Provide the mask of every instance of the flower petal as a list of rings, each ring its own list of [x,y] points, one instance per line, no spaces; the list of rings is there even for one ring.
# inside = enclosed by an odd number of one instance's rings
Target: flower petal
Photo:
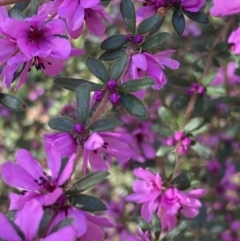
[[[40,239],[40,241],[54,241],[58,240],[71,241],[75,241],[76,239],[77,238],[75,229],[72,227],[65,227],[63,228],[62,228],[56,232],[55,232],[51,234],[45,238],[44,239]]]
[[[88,150],[95,150],[103,146],[104,142],[103,138],[98,134],[96,133],[94,133],[89,136],[91,137],[89,137],[84,145],[84,148]]]

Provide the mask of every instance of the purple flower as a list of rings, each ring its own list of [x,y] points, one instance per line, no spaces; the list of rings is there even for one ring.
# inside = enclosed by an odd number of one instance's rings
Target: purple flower
[[[44,141],[49,141],[55,144],[61,154],[62,157],[69,156],[76,152],[78,146],[83,148],[83,163],[82,168],[85,173],[87,169],[88,161],[94,171],[103,170],[107,170],[108,166],[104,160],[103,156],[107,155],[116,158],[120,163],[124,163],[130,159],[132,155],[131,148],[123,141],[126,135],[118,133],[102,132],[94,133],[96,132],[90,133],[92,134],[86,132],[82,133],[77,133],[76,131],[72,131],[72,133],[64,133],[62,132],[44,135]]]
[[[38,200],[43,206],[47,206],[52,205],[57,202],[59,198],[63,195],[63,190],[61,186],[70,178],[73,171],[75,160],[75,155],[71,156],[63,170],[61,172],[61,157],[56,148],[51,144],[45,142],[45,148],[47,157],[48,165],[51,171],[51,177],[48,176],[38,162],[32,155],[28,150],[22,149],[18,150],[16,154],[16,159],[17,163],[11,162],[11,161],[3,163],[1,167],[1,174],[3,179],[9,186],[18,188],[22,189],[24,195],[20,195],[13,193],[10,194],[11,203],[10,208],[11,210],[16,209],[21,209],[25,202],[34,198]]]
[[[167,82],[166,76],[165,75],[162,69],[166,66],[172,69],[178,69],[179,65],[180,65],[178,61],[169,58],[168,56],[176,51],[172,50],[166,50],[168,51],[163,51],[153,55],[149,53],[146,52],[132,55],[131,59],[130,60],[130,67],[126,76],[129,75],[131,79],[138,79],[147,76],[151,77],[155,82],[155,85],[152,86],[153,89],[157,89],[158,90],[162,88]],[[126,81],[126,79],[122,79],[122,83]]]
[[[197,23],[191,22],[187,22],[186,26],[184,30],[183,35],[185,37],[193,36],[194,37],[199,37],[197,36],[201,35],[201,28],[200,28],[195,24]]]
[[[139,237],[139,241],[151,241],[149,237],[149,235],[148,231],[146,231],[143,233],[139,228],[137,231],[137,236]]]
[[[201,85],[198,84],[198,83],[194,83],[188,88],[187,93],[189,95],[194,95],[192,94],[197,93],[199,97],[200,96],[203,96],[205,92],[205,87]]]
[[[2,227],[0,230],[0,238],[7,241],[34,241],[38,235],[38,231],[40,224],[40,222],[43,216],[43,211],[42,207],[39,202],[34,199],[28,202],[27,202],[25,206],[19,211],[16,214],[15,224],[18,226],[24,235],[24,239],[21,238],[13,227],[9,220],[4,215],[0,213],[0,226]],[[60,240],[71,241],[75,241],[77,236],[75,230],[71,226],[67,226],[57,231],[52,233],[46,237],[37,240],[44,241],[53,241]]]
[[[143,204],[141,210],[141,216],[148,222],[150,222],[152,218],[152,214],[156,211],[159,205],[159,199],[162,189],[162,182],[161,177],[159,173],[155,174],[148,170],[142,169],[143,168],[138,168],[133,171],[134,175],[143,180],[136,180],[133,185],[133,191],[136,193],[128,195],[126,198],[127,201],[133,201],[137,203],[141,203]]]
[[[227,16],[235,14],[240,13],[240,9],[239,0],[232,0],[230,5],[227,1],[223,0],[213,0],[213,6],[210,11],[210,14],[215,17],[220,17]]]
[[[232,51],[236,54],[240,54],[240,27],[237,28],[237,29],[232,32],[228,39],[228,43],[233,44],[232,48],[231,46]]]

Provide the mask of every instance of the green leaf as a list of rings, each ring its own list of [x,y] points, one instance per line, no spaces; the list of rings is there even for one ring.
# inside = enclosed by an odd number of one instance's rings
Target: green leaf
[[[84,125],[86,122],[88,115],[89,109],[90,91],[91,91],[90,86],[86,84],[81,84],[76,90],[77,107],[76,112],[77,116],[77,120],[82,124]]]
[[[215,56],[216,58],[227,59],[232,55],[228,52],[230,51],[222,51],[215,54]]]
[[[30,17],[34,15],[37,15],[39,6],[40,4],[40,0],[32,0],[30,4],[30,8],[28,9],[27,16]]]
[[[119,89],[124,92],[133,92],[144,89],[149,88],[155,83],[151,78],[144,78],[142,79],[130,80],[120,85],[118,85],[118,89]]]
[[[18,98],[17,97],[2,93],[0,93],[0,104],[1,104],[6,107],[10,109],[11,110],[15,111],[19,111],[24,110],[27,106],[23,101]]]
[[[139,225],[142,231],[144,232],[149,231],[150,233],[150,228],[148,224],[144,219],[140,218],[139,219]]]
[[[190,146],[198,155],[207,159],[210,159],[212,157],[212,153],[211,150],[197,142],[195,144]]]
[[[220,64],[218,59],[214,57],[213,56],[212,61],[213,65],[216,67],[220,67]]]
[[[235,69],[235,70],[234,74],[240,76],[240,68],[239,68]]]
[[[137,33],[142,35],[143,34],[144,34],[150,31],[151,30],[158,24],[162,21],[162,18],[158,15],[154,15],[146,19],[140,23],[137,29]]]
[[[132,115],[136,116],[140,118],[147,118],[147,112],[145,107],[141,100],[140,100],[136,97],[135,96],[128,93],[123,93],[119,92],[121,99],[121,103],[124,108]]]
[[[45,234],[43,233],[45,232],[47,227],[48,227],[50,222],[52,219],[54,215],[54,211],[52,210],[45,210],[39,226],[38,233],[38,234],[40,237]]]
[[[91,91],[94,91],[98,89],[102,89],[103,87],[103,85],[101,85],[82,79],[77,79],[71,78],[61,77],[54,80],[54,84],[55,84],[61,87],[71,91],[76,91],[77,87],[82,84],[87,84],[91,87]]]
[[[90,212],[103,211],[107,210],[107,206],[99,199],[95,197],[87,195],[81,194],[80,195],[76,195],[72,196],[69,197],[69,202],[74,206],[82,210]]]
[[[186,133],[190,133],[194,130],[198,128],[202,125],[204,121],[203,118],[199,117],[197,117],[192,119],[186,124],[185,128],[184,126],[184,130]]]
[[[58,231],[59,230],[63,228],[71,225],[74,219],[72,218],[67,218],[57,224],[51,231],[50,234],[51,234]]]
[[[171,75],[167,77],[168,82],[173,85],[184,87],[188,87],[192,84],[188,81],[185,81],[187,80],[181,78],[177,76],[175,76]]]
[[[161,232],[161,222],[158,216],[158,214],[157,216],[154,212],[153,217],[151,223],[151,225],[152,229],[155,234],[156,239],[158,240],[160,236]]]
[[[121,49],[110,51],[106,51],[102,54],[100,55],[99,59],[105,61],[109,61],[117,59],[119,56],[120,55],[124,52],[125,52],[125,48],[121,48]]]
[[[207,94],[211,96],[222,96],[226,94],[226,90],[225,89],[223,86],[209,86],[205,89],[207,89]]]
[[[174,179],[171,183],[172,184],[174,184],[177,188],[177,189],[181,190],[185,190],[189,188],[190,188],[190,180],[187,174],[186,173],[182,173],[175,178]]]
[[[164,174],[167,180],[170,181],[172,177],[174,169],[176,164],[176,160],[175,155],[174,153],[169,153],[166,160],[165,166],[165,170]]]
[[[174,115],[169,108],[162,106],[158,109],[158,113],[161,119],[165,124],[170,125],[172,124],[175,119],[175,116]]]
[[[179,224],[178,226],[168,233],[165,237],[167,240],[172,240],[183,233],[185,231],[186,231],[189,226],[190,222],[189,220],[182,220]]]
[[[197,129],[191,132],[192,137],[193,136],[196,136],[208,130],[209,126],[209,124],[206,124]]]
[[[172,24],[175,30],[178,34],[180,37],[183,33],[185,28],[185,19],[181,9],[180,8],[176,8],[172,16]]]
[[[111,50],[118,49],[123,46],[127,42],[126,37],[125,35],[115,35],[111,36],[103,41],[100,46],[100,49],[105,50]]]
[[[167,136],[166,137],[170,136],[174,134],[175,133],[164,124],[162,123],[156,123],[158,124],[154,124],[152,127],[152,130],[157,133],[163,136]]]
[[[170,37],[170,34],[166,32],[162,32],[162,33],[157,34],[149,38],[141,45],[142,47],[142,51],[145,52],[155,48],[160,47],[163,43],[164,42]]]
[[[91,73],[104,83],[107,82],[108,78],[107,71],[105,66],[99,59],[91,58],[93,57],[88,57],[86,61],[86,64]]]
[[[166,146],[162,146],[157,150],[156,155],[157,156],[161,157],[166,155],[166,154],[170,152],[175,148],[173,147]]]
[[[51,129],[57,130],[65,132],[69,132],[74,129],[73,128],[75,123],[71,120],[69,118],[63,117],[55,117],[51,119],[48,124],[49,125]]]
[[[121,124],[121,122],[116,118],[107,118],[103,119],[100,119],[93,123],[89,128],[91,130],[95,132],[111,130],[115,129],[115,128]]]
[[[208,18],[207,18],[206,14],[203,13],[199,11],[200,12],[190,12],[183,9],[183,13],[190,19],[196,22],[204,24],[208,24],[209,22]]]
[[[77,191],[77,193],[82,192],[88,189],[96,184],[97,184],[103,181],[110,173],[106,171],[96,171],[98,172],[94,172],[88,175],[76,182],[74,186],[71,187],[69,191],[71,192],[73,191]]]
[[[133,4],[131,0],[121,0],[120,5],[120,11],[124,21],[127,27],[130,31],[131,33],[135,35],[136,22],[136,18],[135,9]]]
[[[12,8],[9,12],[9,16],[15,19],[20,20],[24,20],[24,16],[18,11],[20,10],[14,9]]]
[[[162,25],[164,21],[165,17],[164,16],[160,18],[162,19],[148,32],[148,36],[152,36],[154,34],[159,30]]]
[[[124,71],[127,65],[128,61],[128,55],[125,53],[123,53],[114,63],[110,71],[110,75],[111,79],[118,80],[120,78]]]

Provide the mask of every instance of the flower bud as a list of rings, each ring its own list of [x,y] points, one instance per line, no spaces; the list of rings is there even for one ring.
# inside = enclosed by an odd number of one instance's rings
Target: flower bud
[[[120,101],[120,95],[117,93],[115,92],[110,94],[109,99],[113,105],[117,105]]]
[[[93,98],[95,101],[100,102],[102,99],[104,95],[104,91],[102,90],[96,90],[94,93]]]
[[[113,91],[114,91],[117,86],[117,82],[115,80],[111,79],[109,80],[108,81],[106,86],[108,90]]]
[[[77,123],[73,126],[75,127],[73,128],[75,132],[79,133],[77,134],[82,134],[85,129],[83,125],[79,123]]]
[[[135,44],[139,44],[142,43],[143,39],[143,36],[138,34],[138,35],[135,36],[133,40],[133,41]]]

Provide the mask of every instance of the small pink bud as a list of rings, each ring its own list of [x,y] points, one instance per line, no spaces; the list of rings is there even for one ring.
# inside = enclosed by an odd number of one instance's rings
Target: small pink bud
[[[83,125],[79,123],[76,123],[74,126],[74,131],[80,134],[82,134],[85,129]]]
[[[134,38],[134,36],[130,34],[129,33],[126,37],[126,39],[128,42],[132,42]]]
[[[135,44],[139,44],[142,43],[143,39],[143,36],[138,34],[138,35],[135,36],[133,41]]]
[[[116,92],[112,93],[111,93],[109,97],[109,99],[113,105],[117,105],[120,101],[120,95]]]
[[[182,145],[188,147],[191,143],[192,140],[188,137],[187,137],[183,138],[183,140],[181,142]]]
[[[184,132],[182,131],[178,131],[174,133],[174,137],[176,141],[177,141],[181,140],[184,136]]]
[[[174,146],[176,143],[176,141],[174,137],[172,135],[170,138],[169,136],[166,142],[166,145],[169,146]]]
[[[187,153],[188,149],[188,147],[186,146],[181,145],[178,149],[178,153],[183,155]]]
[[[102,90],[96,90],[94,93],[93,98],[95,101],[100,102],[102,99],[104,95],[104,91]]]
[[[106,88],[107,87],[108,90],[113,91],[114,91],[117,86],[117,82],[115,80],[111,79],[107,82]]]

